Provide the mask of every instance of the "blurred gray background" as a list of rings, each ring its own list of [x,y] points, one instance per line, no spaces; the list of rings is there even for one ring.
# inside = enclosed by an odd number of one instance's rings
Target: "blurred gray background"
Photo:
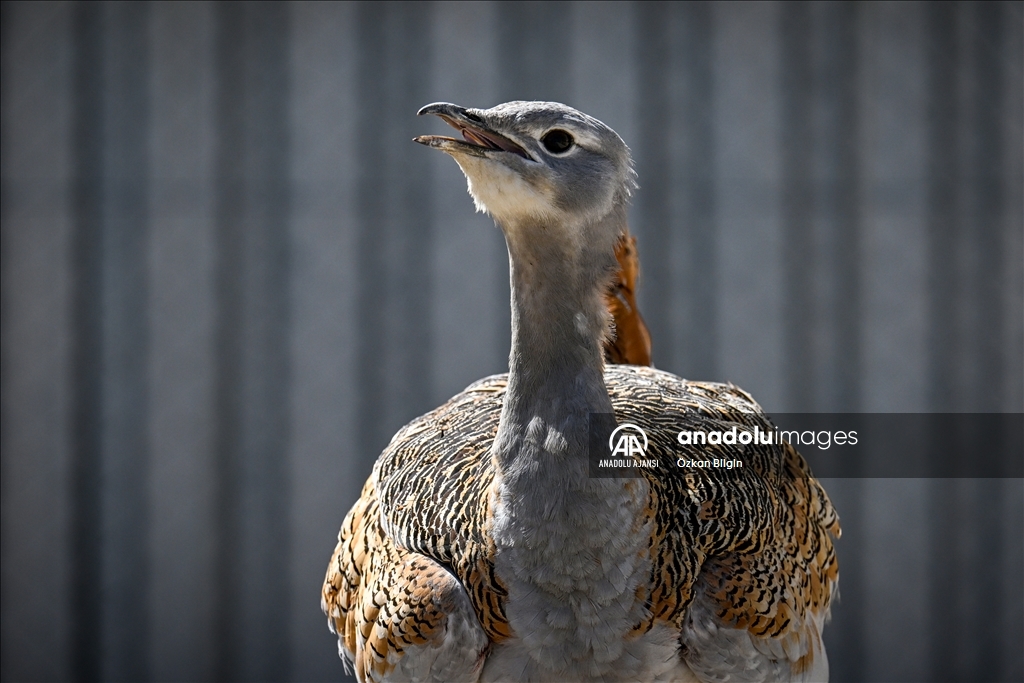
[[[509,341],[507,258],[499,231],[473,208],[454,162],[409,140],[445,126],[413,115],[432,100],[485,107],[515,98],[565,101],[607,122],[632,146],[641,187],[630,212],[643,266],[641,305],[653,333],[656,365],[686,377],[732,381],[749,390],[769,411],[1018,412],[1023,411],[1022,3],[435,3],[341,4],[3,3],[2,16],[2,679],[7,680],[332,680],[344,675],[319,604],[319,589],[339,525],[393,431],[479,377],[506,370]],[[849,477],[825,482],[843,519],[841,598],[826,634],[834,681],[1022,680],[1024,491],[1021,480],[872,479],[862,464],[850,463]]]

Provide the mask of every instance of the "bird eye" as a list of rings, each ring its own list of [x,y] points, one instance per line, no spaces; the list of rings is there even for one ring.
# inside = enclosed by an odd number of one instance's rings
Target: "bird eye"
[[[568,132],[559,129],[555,129],[550,131],[541,138],[541,142],[548,151],[557,154],[565,152],[571,148],[574,143],[574,139]]]

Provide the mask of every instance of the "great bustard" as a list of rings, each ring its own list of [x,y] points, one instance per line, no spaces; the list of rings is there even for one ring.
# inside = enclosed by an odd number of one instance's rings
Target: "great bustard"
[[[398,432],[377,462],[359,500],[346,517],[323,589],[323,605],[343,658],[354,665],[359,680],[704,681],[825,680],[828,667],[820,636],[839,575],[831,538],[840,532],[836,513],[803,459],[789,444],[680,446],[675,437],[680,430],[772,429],[751,396],[731,385],[692,382],[646,367],[604,364],[601,345],[609,329],[605,294],[616,265],[615,246],[626,230],[626,206],[634,184],[629,151],[616,133],[592,117],[555,102],[512,102],[483,110],[433,103],[419,112],[438,115],[462,133],[463,140],[428,135],[416,140],[452,155],[466,175],[476,207],[492,216],[505,235],[510,255],[512,291],[512,348],[509,374],[486,378]],[[588,453],[591,415],[606,414],[643,429],[650,440],[646,456],[662,463],[633,478],[592,478]],[[685,460],[743,461],[744,467],[731,470],[686,466]]]

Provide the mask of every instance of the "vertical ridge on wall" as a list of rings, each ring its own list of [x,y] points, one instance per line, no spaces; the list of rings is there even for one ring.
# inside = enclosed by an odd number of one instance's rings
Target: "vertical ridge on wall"
[[[149,465],[147,419],[149,398],[148,381],[148,154],[149,102],[148,57],[148,4],[110,4],[101,6],[106,35],[104,55],[103,137],[102,242],[103,256],[101,292],[103,393],[101,422],[103,518],[102,522],[103,658],[102,677],[115,680],[142,680],[148,677],[149,619],[147,608],[149,519],[146,495]]]
[[[834,129],[830,147],[834,149],[831,165],[833,169],[830,209],[835,217],[831,256],[835,263],[833,297],[829,304],[835,314],[835,351],[829,363],[829,376],[833,378],[833,391],[825,397],[824,408],[841,412],[856,412],[862,409],[861,375],[863,367],[861,340],[862,335],[861,216],[860,204],[862,200],[860,150],[859,90],[860,86],[860,51],[858,45],[860,10],[855,2],[843,2],[835,4],[835,13],[830,19],[826,38],[828,73],[824,80],[835,84],[832,96],[834,100]]]
[[[956,29],[956,3],[937,2],[926,6],[928,28],[927,63],[930,70],[928,85],[928,200],[929,242],[928,246],[929,338],[929,408],[934,411],[956,411],[959,407],[955,390],[954,359],[957,351],[951,328],[955,329],[956,218],[959,212],[959,195],[955,180],[958,175],[958,126],[955,81],[959,47]],[[956,481],[934,478],[931,488],[932,525],[929,533],[931,552],[930,679],[937,682],[955,681],[960,678],[955,620],[956,554],[949,540],[956,530]]]
[[[417,110],[425,101],[430,63],[426,7],[418,3],[405,4],[369,3],[357,6],[358,60],[356,89],[358,93],[356,199],[358,230],[358,318],[361,331],[357,347],[359,407],[359,445],[361,456],[373,461],[401,425],[429,408],[431,341],[429,310],[432,294],[429,264],[424,255],[432,247],[431,204],[427,158],[412,147]]]
[[[96,575],[96,566],[79,568],[74,561],[96,557],[83,549],[73,532],[93,529],[88,523],[76,527],[74,513],[81,508],[81,483],[88,483],[73,443],[76,403],[73,336],[75,244],[83,244],[74,213],[78,193],[73,138],[76,85],[75,60],[77,7],[67,4],[1,3],[0,8],[0,109],[0,215],[0,367],[0,576],[0,681],[75,680],[76,618],[90,609],[79,610],[72,588],[90,585],[76,574],[82,568],[88,578]]]
[[[237,670],[243,679],[278,681],[288,677],[290,654],[287,630],[281,626],[289,620],[288,559],[290,551],[288,516],[292,487],[286,461],[290,431],[288,404],[290,381],[287,332],[291,324],[289,298],[291,262],[288,234],[290,191],[287,174],[290,145],[288,134],[288,5],[282,2],[249,5],[246,52],[247,162],[246,214],[249,221],[246,260],[246,375],[243,388],[247,397],[245,444],[246,460],[239,464],[245,485],[240,513],[243,518],[243,544],[241,560],[247,570],[241,583],[245,591],[238,623],[244,636],[244,658]],[[264,594],[263,604],[249,604],[248,596]]]
[[[966,38],[972,52],[972,64],[962,65],[967,90],[962,97],[973,106],[973,120],[967,134],[972,138],[963,184],[971,195],[965,249],[974,260],[970,265],[970,276],[973,281],[973,301],[967,304],[975,363],[969,383],[973,389],[969,398],[972,409],[982,412],[1000,411],[1004,391],[1005,371],[1001,350],[1004,322],[1001,296],[1006,269],[1001,246],[1003,206],[1000,178],[1005,148],[998,120],[1003,107],[1002,48],[1002,6],[989,0],[966,6],[973,14]],[[976,635],[977,649],[968,670],[981,680],[997,680],[1006,676],[1001,670],[1003,642],[1001,635],[1002,615],[1008,610],[1002,597],[1001,574],[1003,550],[1000,540],[1003,532],[1000,516],[1002,508],[1002,486],[1000,481],[982,480],[967,505],[977,511],[977,519],[963,533],[973,536],[976,547],[970,550],[970,573],[977,577],[969,609],[968,628]],[[982,433],[974,440],[979,449],[999,449],[1001,435]]]
[[[998,2],[984,1],[975,5],[975,24],[972,38],[974,57],[973,72],[966,77],[974,89],[966,94],[974,107],[973,137],[974,141],[967,181],[974,198],[969,242],[974,242],[978,251],[973,265],[976,281],[976,318],[972,327],[976,337],[977,375],[973,382],[974,390],[971,401],[976,410],[994,412],[1001,409],[1006,374],[1003,365],[1001,347],[1004,331],[1002,292],[1007,270],[1001,243],[1005,208],[1001,180],[1006,145],[1001,135],[1000,118],[1003,111],[1003,63],[1002,8]]]
[[[385,89],[385,100],[375,127],[384,126],[387,136],[374,136],[378,147],[371,153],[383,156],[387,170],[378,189],[388,200],[383,224],[372,228],[383,232],[383,267],[377,275],[386,294],[383,368],[384,386],[390,405],[379,424],[386,430],[385,439],[371,455],[375,456],[395,431],[410,420],[430,409],[433,349],[430,307],[435,304],[430,262],[427,257],[433,247],[433,217],[429,167],[430,151],[412,142],[412,138],[422,132],[415,112],[428,101],[431,59],[430,32],[430,4],[407,1],[385,3],[386,19],[385,55],[376,72]]]
[[[1024,348],[1024,309],[1015,293],[1024,292],[1024,259],[1013,258],[1018,254],[1024,254],[1024,195],[1021,190],[1024,185],[1024,154],[1007,153],[1002,158],[1003,166],[995,170],[1001,177],[1004,212],[1000,225],[1004,234],[1000,242],[1007,260],[1004,269],[1002,317],[1004,321],[1001,355],[1004,359],[1007,377],[1017,380],[1006,382],[1000,410],[1007,411],[1021,410],[1024,400],[1024,353],[1019,352]],[[1006,150],[1024,150],[1024,98],[1021,91],[1024,85],[1024,3],[1001,3],[1002,52],[998,59],[1002,64],[1003,81],[1000,85],[1005,94],[1001,101],[1001,110],[997,118],[1000,133]],[[1024,678],[1024,657],[1019,661],[1018,678]],[[1023,632],[1018,640],[1024,640]]]
[[[72,528],[74,675],[81,680],[146,678],[148,669],[147,558],[147,500],[148,452],[145,428],[148,398],[147,375],[147,163],[148,104],[146,6],[84,4],[75,9],[75,57],[74,202],[77,221],[74,239],[74,347],[73,471],[74,519]]]
[[[999,52],[995,52],[1001,74],[999,108],[994,119],[1003,151],[1000,157],[1001,165],[991,167],[1000,178],[1002,214],[999,218],[999,229],[1002,235],[998,240],[1003,260],[1000,288],[1001,341],[999,351],[1003,367],[1002,394],[998,410],[1008,412],[1022,410],[1024,387],[1024,310],[1019,297],[1024,290],[1024,238],[1024,175],[1024,139],[1024,64],[1024,3],[996,3],[994,13],[1000,27]],[[1018,644],[1024,641],[1024,608],[1013,609],[1024,604],[1024,544],[1008,543],[1003,540],[1000,549],[1001,558],[999,587],[1002,612],[998,627],[1002,640],[1000,674],[1006,681],[1024,680],[1024,657]],[[1000,529],[1004,539],[1024,539],[1024,501],[1024,481],[997,482],[1001,487]]]
[[[1000,120],[1003,105],[1001,6],[994,3],[944,4],[930,8],[933,41],[930,46],[931,90],[929,197],[932,240],[930,246],[930,398],[934,410],[998,412],[1006,381],[1000,348],[1004,320],[1000,294],[1006,267],[1002,250],[1002,198],[997,169],[1003,168]],[[1005,587],[999,582],[1002,563],[1001,484],[995,481],[936,481],[932,488],[932,594],[935,607],[931,666],[936,680],[956,680],[975,675],[980,680],[1003,680],[1001,627],[1006,601],[999,598]],[[999,447],[998,434],[978,433],[957,435],[973,448],[990,449]],[[977,577],[966,586],[957,581],[963,573]]]
[[[819,90],[820,143],[814,151],[820,165],[821,180],[814,198],[819,227],[821,266],[815,270],[819,299],[819,353],[814,374],[821,379],[811,387],[815,409],[836,412],[860,412],[861,406],[861,239],[860,210],[861,194],[859,73],[860,51],[858,44],[859,10],[853,1],[817,5],[814,25],[818,68],[814,84]],[[840,565],[840,596],[833,613],[837,616],[825,631],[833,681],[865,681],[865,611],[862,601],[848,597],[861,595],[864,588],[863,564],[864,544],[862,499],[864,495],[862,463],[852,458],[842,459],[843,477],[828,488],[840,513],[844,534],[836,544]],[[815,360],[813,355],[804,362]]]
[[[288,5],[290,38],[289,141],[291,273],[290,290],[290,405],[289,482],[295,494],[290,498],[289,615],[290,681],[335,681],[342,671],[333,636],[327,631],[317,595],[327,562],[349,505],[358,495],[372,464],[370,456],[358,451],[354,438],[359,397],[353,389],[356,366],[355,347],[360,331],[356,323],[358,259],[355,250],[357,228],[353,179],[357,168],[355,115],[360,104],[353,87],[356,76],[356,5],[344,3],[325,5],[292,3]]]
[[[508,262],[503,235],[489,216],[476,213],[466,193],[465,178],[452,157],[422,147],[411,152],[425,157],[429,166],[433,232],[431,288],[436,293],[431,304],[433,353],[431,361],[433,405],[440,404],[478,378],[507,370],[510,339],[499,335],[499,328],[507,327],[509,308]],[[436,101],[450,101],[465,107],[487,108],[499,102],[498,47],[492,38],[498,27],[498,5],[449,1],[432,4],[431,52],[439,57],[431,60],[432,74],[420,105]],[[434,116],[415,119],[417,134],[443,131],[447,126]]]
[[[387,9],[383,3],[359,3],[355,10],[356,60],[356,131],[357,162],[354,175],[356,222],[357,280],[355,284],[358,289],[356,314],[361,333],[357,336],[356,358],[357,372],[355,385],[359,397],[356,423],[358,431],[356,443],[360,456],[372,460],[390,437],[382,418],[386,407],[384,364],[386,285],[384,279],[387,263],[385,228],[387,195],[385,186],[386,162],[376,135],[363,133],[376,129],[379,120],[387,115],[386,83],[380,72],[385,59],[386,21]]]
[[[679,108],[672,117],[671,134],[683,138],[679,147],[682,153],[672,177],[676,190],[672,225],[677,227],[670,251],[674,258],[669,267],[680,275],[671,279],[673,299],[670,305],[674,334],[662,342],[672,346],[666,350],[668,368],[682,376],[697,379],[715,378],[718,374],[718,323],[715,303],[718,296],[718,256],[715,235],[716,231],[714,122],[713,117],[714,85],[712,55],[715,28],[711,4],[706,1],[674,5],[680,36],[673,43],[672,61],[680,83]]]
[[[791,412],[811,410],[814,400],[814,358],[812,344],[813,329],[817,322],[814,317],[813,297],[816,281],[812,217],[814,198],[811,184],[813,131],[811,123],[814,89],[811,55],[811,8],[806,2],[783,3],[781,14],[782,76],[781,92],[782,108],[781,140],[783,172],[782,202],[783,240],[782,260],[784,293],[783,334],[785,349],[785,409]]]
[[[217,299],[216,327],[215,446],[217,487],[215,519],[218,529],[216,544],[216,598],[215,631],[216,646],[215,675],[218,680],[231,681],[236,675],[236,667],[241,657],[237,643],[238,613],[242,596],[235,578],[240,547],[241,521],[238,514],[241,483],[234,473],[238,465],[243,426],[241,414],[241,331],[244,296],[242,255],[244,220],[244,177],[241,172],[244,148],[243,128],[235,122],[243,120],[242,94],[239,90],[244,72],[243,33],[245,4],[219,5],[215,16],[216,122],[215,189],[215,295]]]
[[[671,157],[666,138],[672,131],[668,83],[672,68],[670,49],[669,20],[672,4],[658,2],[643,2],[636,6],[636,25],[635,54],[638,103],[636,123],[639,139],[633,142],[640,187],[635,200],[637,223],[633,228],[637,233],[643,260],[643,286],[640,291],[642,310],[652,338],[652,360],[655,365],[666,367],[673,357],[671,320],[668,314],[671,295],[671,285],[669,257],[672,231],[670,206],[671,196]]]
[[[215,348],[216,312],[214,260],[215,235],[214,204],[215,92],[212,64],[214,52],[214,7],[199,3],[157,3],[150,5],[150,137],[148,285],[149,309],[149,480],[146,488],[149,507],[149,587],[150,679],[165,681],[213,680],[215,649],[213,622],[215,598],[219,593],[215,584],[217,479],[215,465]]]
[[[940,0],[927,6],[928,33],[927,60],[929,68],[928,141],[929,277],[928,286],[929,298],[930,366],[929,407],[935,411],[953,411],[959,408],[954,384],[957,374],[953,360],[957,351],[956,340],[952,333],[956,328],[956,219],[959,213],[959,189],[955,182],[959,174],[957,149],[959,140],[955,80],[959,46],[956,33],[956,3]]]
[[[570,93],[570,44],[567,35],[572,25],[570,8],[568,2],[519,3],[514,0],[504,0],[498,4],[497,36],[499,55],[500,101],[522,100],[565,101]]]
[[[288,437],[288,259],[287,12],[283,4],[242,3],[217,6],[216,52],[218,82],[216,171],[217,275],[218,318],[217,353],[218,558],[217,677],[221,680],[283,680],[288,672],[288,633],[278,625],[287,622],[288,478],[285,466]]]
[[[779,133],[782,114],[778,93],[781,83],[780,5],[769,3],[723,3],[713,5],[714,37],[714,109],[717,270],[717,333],[719,365],[716,380],[738,383],[768,409],[782,404],[784,391],[782,252],[784,248],[781,211],[782,161]]]
[[[102,375],[101,279],[103,262],[101,201],[103,148],[103,92],[102,53],[104,37],[100,5],[92,1],[76,6],[72,26],[74,44],[72,161],[73,165],[72,212],[75,221],[72,239],[72,356],[71,360],[72,406],[70,485],[72,498],[70,538],[73,569],[70,589],[72,632],[71,672],[77,681],[90,681],[102,679],[101,500],[102,441],[101,436]]]

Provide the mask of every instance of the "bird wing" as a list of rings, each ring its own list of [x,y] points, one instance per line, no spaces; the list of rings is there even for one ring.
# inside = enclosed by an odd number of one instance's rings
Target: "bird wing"
[[[605,296],[605,303],[612,317],[612,328],[604,343],[605,358],[609,363],[651,366],[651,337],[636,302],[636,295],[640,270],[636,239],[627,231],[619,239],[615,248],[615,254],[619,267]]]
[[[826,494],[799,453],[789,443],[766,445],[680,445],[675,437],[681,429],[727,430],[735,425],[767,431],[775,428],[747,392],[728,384],[689,382],[647,367],[608,366],[605,377],[618,422],[634,422],[646,430],[652,447],[646,455],[662,462],[660,471],[644,470],[651,486],[655,523],[653,545],[656,549],[649,598],[651,615],[643,630],[662,620],[675,624],[681,631],[682,656],[693,672],[703,680],[822,680],[828,676],[821,635],[838,579],[838,564],[832,541],[840,535],[839,519]],[[703,461],[742,460],[743,468],[675,467],[680,458]]]
[[[742,672],[748,672],[749,680],[764,680],[763,672],[770,679],[827,680],[827,665],[821,635],[838,579],[838,564],[831,539],[840,533],[838,518],[820,484],[812,478],[802,457],[788,444],[784,444],[784,469],[778,485],[778,503],[773,520],[774,538],[756,553],[730,551],[716,556],[706,563],[695,590],[696,598],[684,630],[684,641],[689,640],[689,665],[696,671],[713,669],[720,674],[722,657],[734,662],[733,680],[746,680]],[[712,643],[704,637],[712,620],[727,637]]]
[[[398,432],[378,460],[362,494],[345,519],[322,589],[322,604],[332,631],[338,635],[340,655],[353,666],[360,681],[385,679],[472,680],[479,674],[489,642],[499,642],[511,636],[503,606],[504,590],[493,571],[494,546],[486,532],[489,516],[489,492],[493,475],[489,452],[496,432],[505,383],[504,375],[479,381],[441,407],[416,420]]]
[[[675,434],[685,428],[773,427],[754,400],[733,385],[691,382],[647,367],[608,365],[604,373],[617,422],[638,424],[651,439],[648,454],[663,463],[659,471],[643,471],[650,484],[652,575],[644,590],[649,614],[634,630],[639,634],[666,623],[680,632],[680,656],[702,680],[818,680],[825,660],[820,637],[839,573],[831,538],[839,534],[838,516],[801,456],[789,444],[738,448],[726,446],[679,447]],[[360,499],[346,519],[324,583],[323,604],[344,656],[354,663],[361,680],[377,680],[408,660],[423,661],[409,653],[433,653],[428,670],[435,679],[441,657],[435,652],[459,650],[465,672],[482,663],[488,645],[512,637],[505,611],[506,590],[494,573],[494,545],[489,535],[491,488],[494,476],[491,451],[508,377],[499,374],[476,383],[444,405],[402,428],[380,457]],[[674,468],[678,457],[743,460],[745,467],[731,470]]]

